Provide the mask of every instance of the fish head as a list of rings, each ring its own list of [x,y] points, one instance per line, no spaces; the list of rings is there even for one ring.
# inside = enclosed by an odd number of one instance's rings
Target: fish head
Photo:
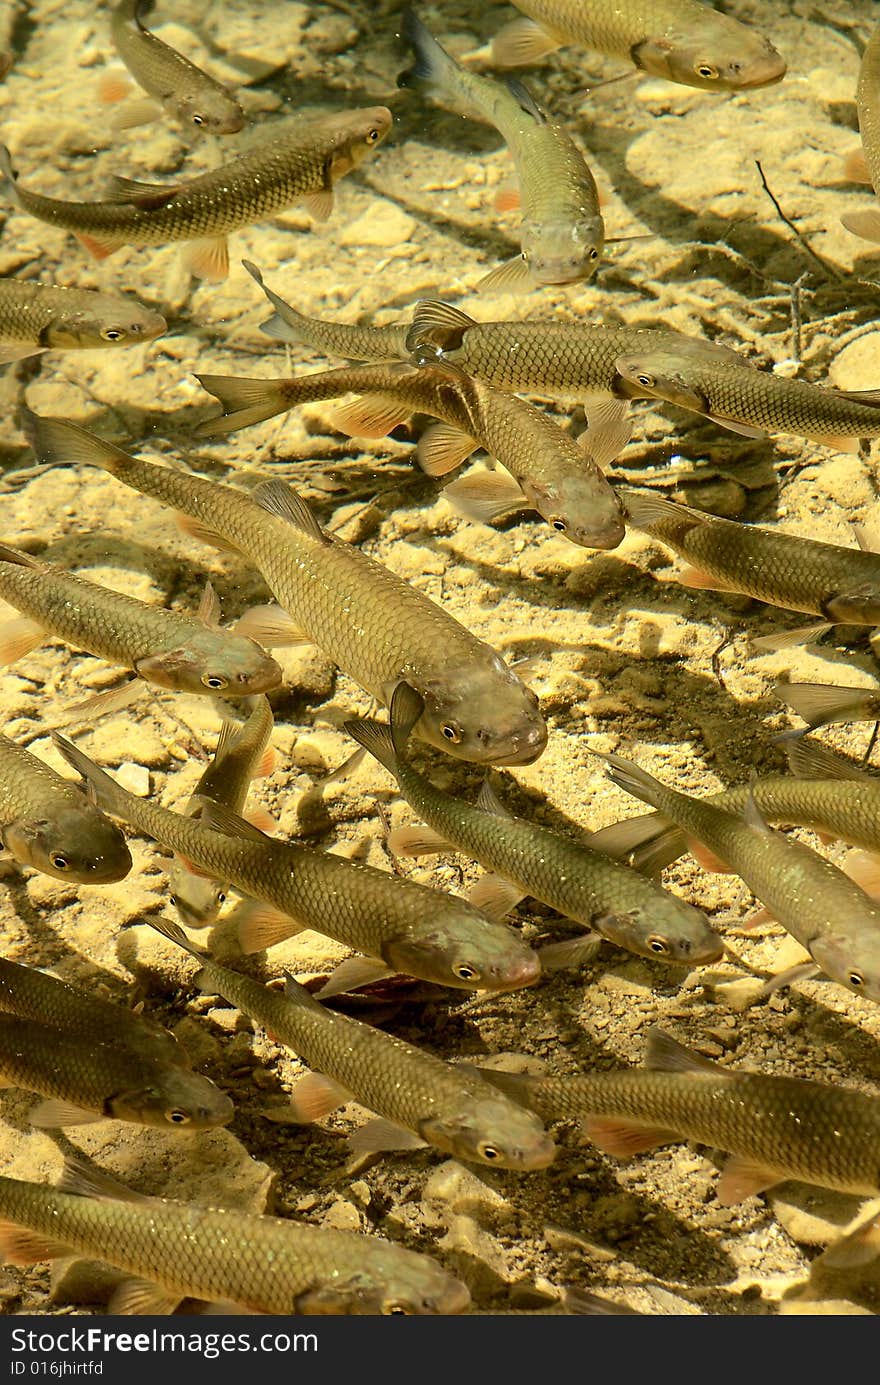
[[[617,373],[629,387],[632,397],[658,398],[692,411],[704,414],[711,412],[710,404],[703,391],[688,379],[687,364],[665,354],[641,356],[633,355],[618,357],[615,363]]]
[[[89,349],[131,345],[155,339],[166,331],[167,324],[163,316],[135,301],[116,296],[96,293],[86,298],[78,293],[71,300],[70,307],[62,306],[55,317],[45,326],[40,335],[40,344],[47,348],[67,349],[72,348]]]
[[[564,474],[550,481],[521,480],[522,489],[530,502],[554,530],[576,544],[590,548],[613,549],[622,542],[625,532],[622,508],[615,494],[602,478],[585,472]]]
[[[603,937],[630,952],[643,957],[674,963],[695,965],[718,961],[723,954],[723,942],[701,911],[669,895],[667,908],[661,898],[649,909],[639,908],[603,916],[594,921],[595,928]]]
[[[823,612],[832,622],[872,625],[880,625],[880,587],[876,581],[868,581],[838,594],[823,603]]]
[[[449,897],[440,897],[443,908],[442,915],[430,924],[387,942],[382,949],[383,959],[397,971],[445,986],[461,989],[504,992],[536,984],[541,975],[541,964],[537,953],[506,925],[487,918],[466,902]]]
[[[361,164],[386,137],[392,126],[393,118],[389,109],[381,106],[341,112],[327,116],[320,123],[320,134],[326,134],[329,148],[330,175],[332,183]]]
[[[427,1118],[419,1123],[419,1133],[433,1146],[456,1157],[491,1167],[514,1169],[524,1171],[544,1168],[552,1164],[556,1151],[556,1145],[536,1114],[509,1100],[500,1093],[489,1093],[484,1097],[468,1100],[461,1110]]]
[[[358,1258],[358,1267],[348,1274],[343,1270],[335,1272],[332,1281],[317,1285],[296,1296],[291,1311],[303,1315],[444,1315],[464,1313],[470,1305],[470,1294],[466,1287],[429,1256],[404,1249],[375,1237],[366,1242]]]
[[[116,1119],[126,1120],[152,1127],[196,1131],[227,1125],[235,1114],[232,1100],[204,1076],[182,1066],[169,1066],[162,1069],[152,1085],[115,1095],[107,1104],[106,1113]]]
[[[137,660],[135,670],[145,681],[173,691],[201,694],[220,694],[228,698],[239,698],[271,691],[280,686],[283,676],[280,666],[261,646],[246,636],[227,630],[222,631],[205,629],[194,633],[185,645]]]
[[[103,884],[123,879],[131,869],[132,860],[122,831],[83,797],[82,807],[73,804],[62,806],[50,819],[20,819],[2,828],[3,843],[17,861],[56,878],[81,883]]]
[[[488,659],[475,660],[460,668],[448,667],[443,679],[418,679],[415,673],[404,670],[403,676],[424,697],[424,711],[415,729],[416,735],[459,759],[480,764],[528,764],[537,759],[546,747],[547,729],[539,708],[538,698],[494,651]]]
[[[813,959],[826,975],[856,994],[862,995],[874,1002],[880,1002],[880,935],[870,936],[865,933],[857,942],[852,935],[828,935],[817,938],[810,942],[809,951]]]
[[[598,267],[604,243],[604,224],[601,216],[585,216],[582,220],[557,222],[524,219],[519,231],[521,248],[532,278],[537,285],[562,284],[591,278]]]
[[[225,90],[201,84],[199,91],[180,91],[173,100],[173,111],[175,118],[185,125],[203,132],[217,135],[239,133],[245,126],[245,117],[237,101]]]
[[[215,922],[222,906],[226,902],[228,888],[225,884],[188,870],[181,862],[175,862],[168,873],[170,901],[177,910],[184,925],[191,928],[207,928]]]
[[[780,81],[786,73],[786,62],[764,36],[741,25],[732,26],[725,16],[709,14],[697,25],[677,31],[673,26],[632,46],[631,56],[636,66],[649,73],[678,83],[710,91],[740,90],[768,85]]]

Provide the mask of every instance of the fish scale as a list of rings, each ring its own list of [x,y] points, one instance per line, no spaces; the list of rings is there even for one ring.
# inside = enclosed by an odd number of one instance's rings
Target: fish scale
[[[469,1297],[463,1286],[430,1258],[378,1238],[229,1210],[200,1208],[153,1197],[130,1202],[76,1195],[0,1176],[0,1216],[50,1238],[57,1253],[61,1243],[154,1283],[178,1300],[186,1297],[233,1303],[269,1314],[340,1312],[380,1313],[397,1311],[427,1312],[461,1312]],[[140,1308],[130,1307],[126,1311],[152,1311],[148,1298]]]

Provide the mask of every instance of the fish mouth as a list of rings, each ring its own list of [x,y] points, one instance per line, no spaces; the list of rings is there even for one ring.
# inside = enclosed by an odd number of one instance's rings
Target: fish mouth
[[[512,765],[527,765],[537,760],[546,748],[548,736],[547,728],[543,721],[539,725],[533,726],[526,731],[512,735],[506,746],[498,748],[495,754],[487,757],[486,763]]]
[[[550,1136],[546,1136],[541,1142],[529,1151],[517,1151],[518,1156],[515,1164],[511,1162],[509,1166],[526,1171],[530,1171],[545,1168],[554,1162],[557,1151],[557,1146]]]
[[[448,1287],[439,1295],[431,1300],[434,1313],[445,1315],[453,1315],[465,1313],[471,1304],[471,1295],[468,1289],[461,1281],[452,1280]]]

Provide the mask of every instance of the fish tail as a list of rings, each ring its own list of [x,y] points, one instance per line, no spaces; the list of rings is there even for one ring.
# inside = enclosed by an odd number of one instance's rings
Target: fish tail
[[[399,75],[397,81],[398,87],[407,87],[419,80],[442,88],[448,86],[450,72],[456,72],[458,66],[411,9],[406,9],[402,17],[400,35],[413,49],[415,56],[414,66]]]
[[[114,781],[111,776],[101,769],[81,750],[56,732],[52,732],[52,738],[57,748],[66,761],[82,778],[88,786],[89,795],[98,807],[118,816],[125,817],[130,796],[127,791]]]
[[[617,786],[658,810],[665,795],[664,787],[650,774],[633,763],[617,755],[599,755],[605,761],[608,771],[608,778]]]
[[[272,339],[296,344],[309,344],[308,326],[311,320],[298,312],[266,285],[259,267],[249,260],[242,260],[242,265],[246,271],[255,281],[275,309],[273,316],[260,324],[260,330]]]
[[[120,464],[130,460],[127,454],[120,449],[74,424],[54,418],[40,417],[23,406],[19,412],[20,423],[24,433],[40,462],[47,464],[85,464],[98,466],[111,473],[116,473]]]
[[[195,430],[197,435],[213,437],[228,434],[240,428],[264,421],[290,408],[290,403],[282,387],[285,383],[258,379],[196,374],[201,386],[219,400],[224,411],[221,416],[201,422]]]

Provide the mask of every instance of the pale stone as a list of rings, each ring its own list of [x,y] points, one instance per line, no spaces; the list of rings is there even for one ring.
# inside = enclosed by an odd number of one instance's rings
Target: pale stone
[[[127,760],[119,766],[115,776],[119,784],[134,796],[144,798],[149,796],[151,788],[151,779],[149,771],[146,767]]]
[[[338,240],[343,245],[389,247],[396,246],[410,239],[418,224],[414,218],[390,201],[374,198],[369,209],[338,232]]]

